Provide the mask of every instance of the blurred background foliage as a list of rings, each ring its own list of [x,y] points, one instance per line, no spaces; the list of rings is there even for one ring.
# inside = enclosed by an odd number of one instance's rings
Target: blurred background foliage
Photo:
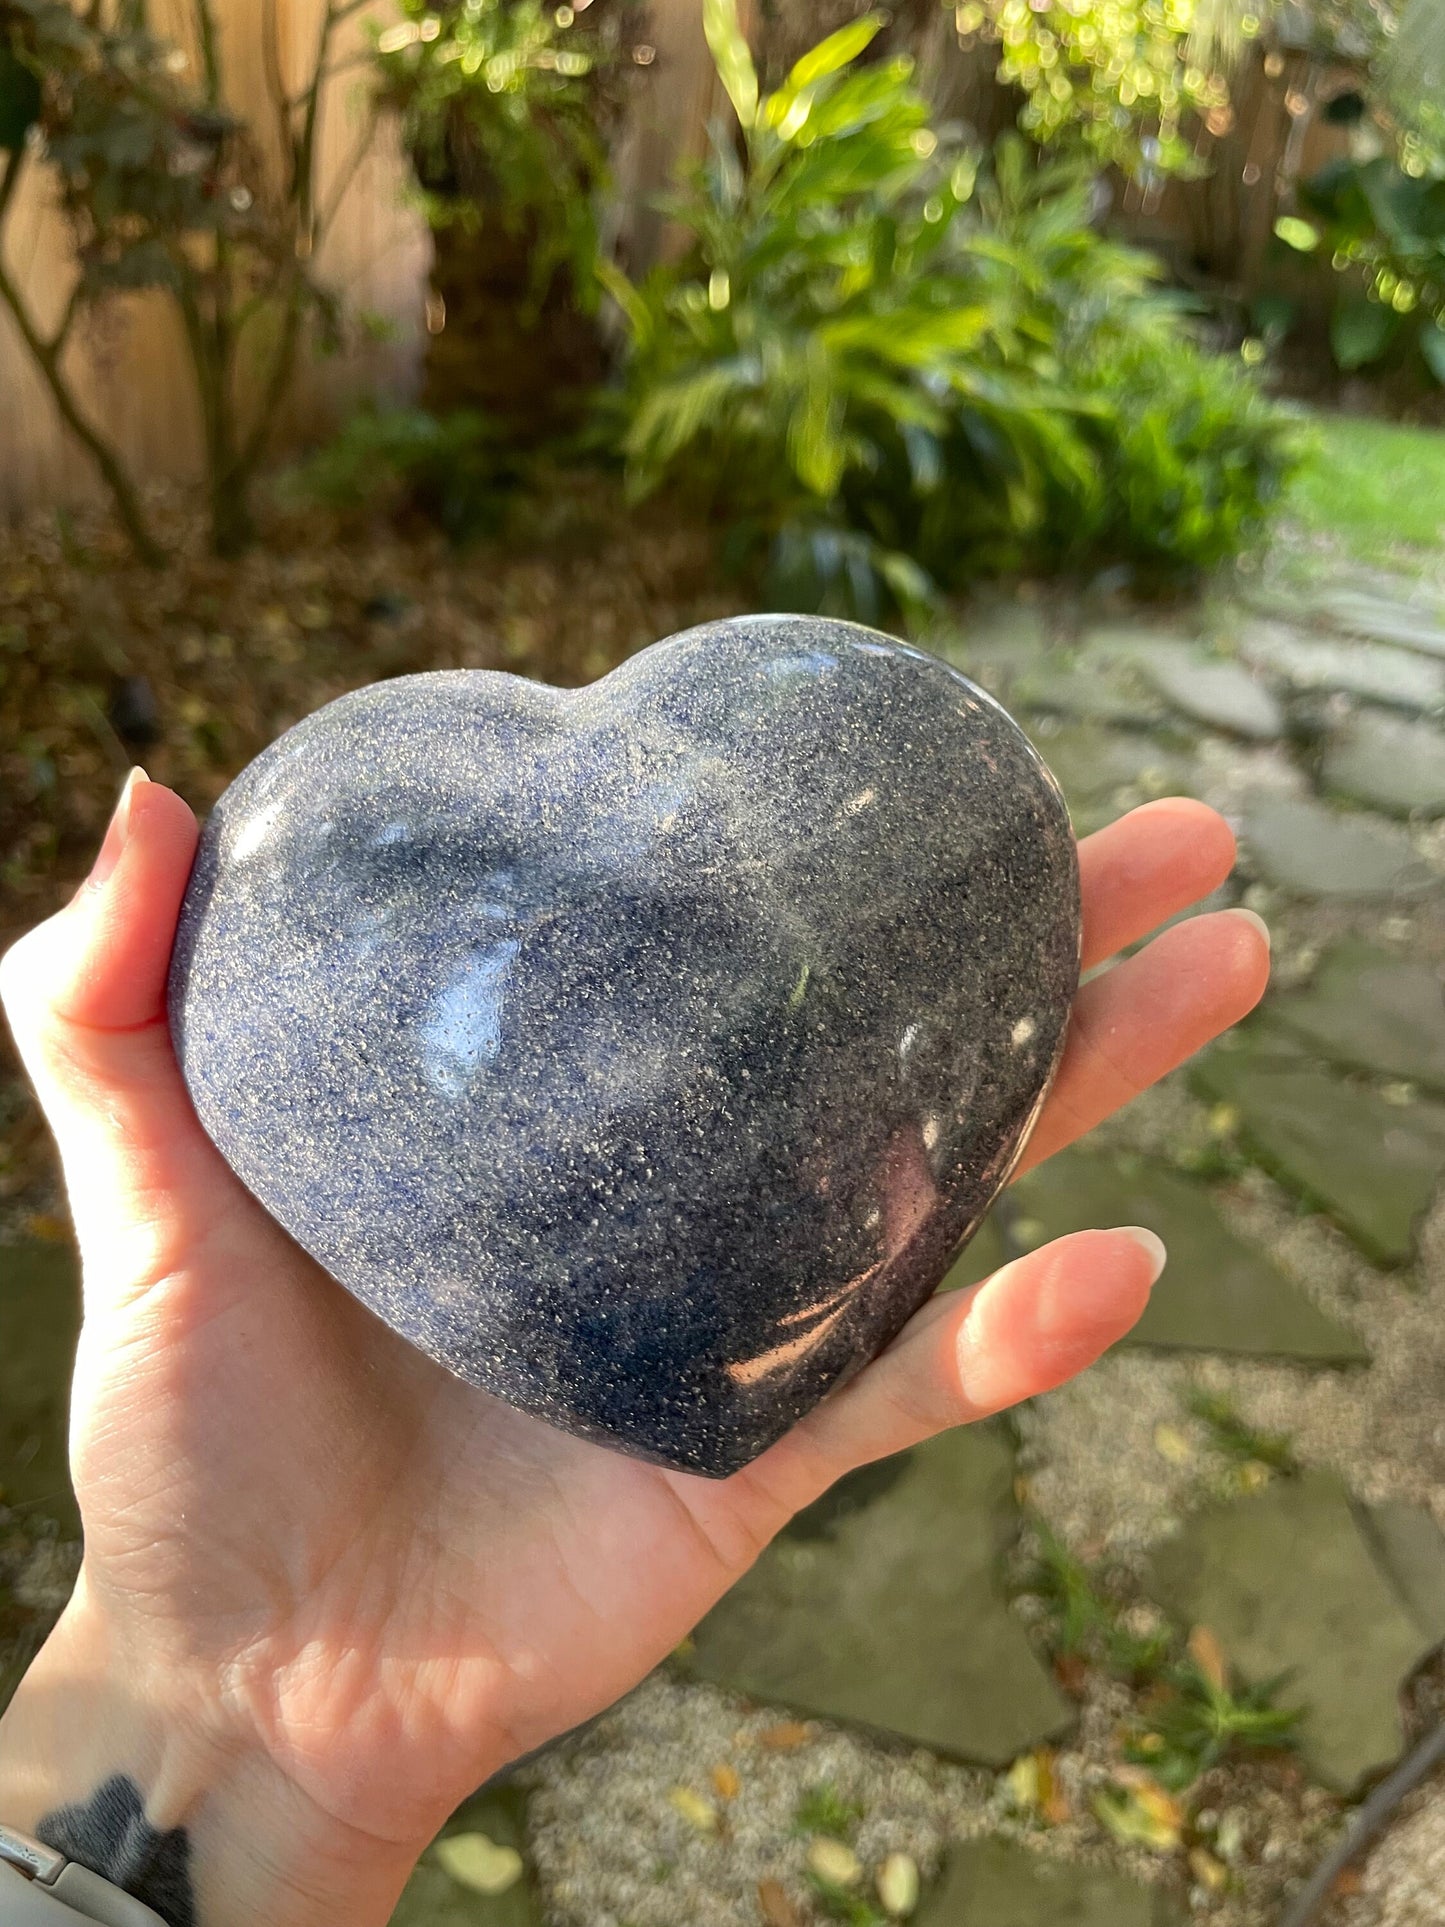
[[[1124,566],[1146,588],[1221,563],[1258,539],[1303,444],[1268,390],[1370,376],[1393,409],[1433,409],[1445,380],[1445,128],[1439,108],[1445,0],[912,0],[893,14],[832,8],[839,22],[772,0],[744,30],[735,0],[700,0],[722,90],[703,156],[680,166],[651,260],[634,258],[617,162],[652,52],[641,0],[550,5],[538,0],[400,0],[374,23],[357,68],[364,102],[358,157],[386,122],[397,126],[434,242],[424,374],[414,403],[377,397],[287,479],[281,498],[343,513],[429,518],[458,543],[500,530],[536,475],[565,465],[623,474],[633,502],[666,492],[714,524],[722,553],[777,600],[874,616],[917,608],[983,574]],[[220,554],[244,548],[254,529],[253,491],[301,364],[368,325],[311,268],[337,202],[316,185],[317,115],[352,0],[327,0],[318,50],[299,89],[273,88],[284,167],[267,171],[262,134],[232,109],[213,0],[187,0],[199,62],[156,33],[143,0],[0,0],[0,234],[24,169],[49,164],[75,237],[80,279],[58,329],[42,329],[8,274],[0,292],[63,416],[90,453],[140,554],[160,558],[135,477],[66,377],[70,330],[137,286],[163,290],[181,314],[203,424],[212,543]],[[1216,203],[1232,182],[1244,120],[1263,125],[1274,102],[1283,118],[1252,240],[1238,211],[1222,272]]]

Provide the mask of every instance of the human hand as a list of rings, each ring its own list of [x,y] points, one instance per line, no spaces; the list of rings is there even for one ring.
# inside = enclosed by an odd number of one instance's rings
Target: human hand
[[[120,1774],[143,1790],[150,1824],[186,1832],[200,1923],[384,1923],[414,1860],[457,1803],[499,1766],[608,1705],[667,1654],[793,1514],[852,1468],[1044,1391],[1080,1371],[1135,1322],[1158,1270],[1158,1253],[1125,1229],[1082,1232],[1017,1260],[975,1290],[930,1302],[882,1357],[746,1470],[721,1483],[647,1466],[563,1434],[454,1379],[391,1332],[305,1256],[237,1181],[197,1123],[171,1049],[163,1001],[170,948],[198,831],[182,799],[138,776],[128,787],[93,874],[70,905],[11,950],[1,973],[10,1021],[59,1143],[84,1263],[85,1314],[72,1402],[72,1467],[86,1535],[76,1595],[0,1727],[0,1818],[24,1826]],[[1177,925],[1080,991],[1063,1067],[1025,1158],[1025,1169],[1079,1136],[1252,1008],[1267,980],[1267,943],[1257,919],[1227,911]],[[1234,859],[1228,827],[1203,805],[1181,800],[1151,804],[1082,843],[1086,968],[1113,956],[1222,882]]]

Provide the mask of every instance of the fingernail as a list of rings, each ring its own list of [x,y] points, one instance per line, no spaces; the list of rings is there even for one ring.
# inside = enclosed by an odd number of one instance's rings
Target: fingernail
[[[1262,917],[1252,910],[1246,908],[1238,907],[1230,910],[1226,913],[1249,923],[1263,938],[1267,948],[1271,947],[1271,934],[1268,926]]]
[[[1167,1249],[1160,1237],[1148,1228],[1136,1226],[1125,1226],[1116,1228],[1135,1241],[1148,1257],[1151,1265],[1150,1285],[1156,1282],[1163,1270],[1167,1261]]]
[[[87,882],[91,888],[100,888],[115,870],[127,842],[135,794],[139,784],[150,781],[146,772],[138,766],[131,770],[124,786]]]

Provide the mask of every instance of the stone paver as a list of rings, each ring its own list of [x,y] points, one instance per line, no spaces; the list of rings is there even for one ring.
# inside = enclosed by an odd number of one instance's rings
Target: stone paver
[[[1134,1223],[1156,1230],[1169,1248],[1169,1262],[1145,1312],[1124,1344],[1261,1356],[1283,1356],[1325,1364],[1357,1363],[1368,1356],[1359,1336],[1324,1314],[1305,1297],[1264,1253],[1235,1236],[1219,1214],[1204,1187],[1160,1166],[1139,1159],[1115,1160],[1076,1151],[1059,1154],[1015,1185],[1005,1208],[1013,1212],[1015,1236],[1031,1247],[1078,1229]],[[974,1283],[1006,1260],[996,1227],[991,1223],[969,1247],[945,1286]]]
[[[928,1891],[914,1919],[915,1927],[1170,1927],[1182,1914],[1160,1890],[1144,1886],[1110,1870],[1052,1860],[1015,1843],[983,1838],[953,1848],[937,1883]]]
[[[1053,714],[1124,727],[1146,728],[1162,720],[1162,704],[1143,688],[1141,679],[1125,671],[1121,675],[1095,659],[1045,667],[1021,676],[1012,689],[1011,705],[1025,713]]]
[[[997,1766],[1069,1726],[1074,1715],[1007,1605],[995,1567],[1013,1524],[1011,1450],[998,1428],[973,1426],[931,1442],[881,1468],[865,1468],[794,1524],[697,1628],[692,1664],[700,1676],[761,1701],[785,1704],[813,1714],[882,1728],[946,1753]]]
[[[1342,588],[1328,592],[1316,600],[1315,608],[1333,627],[1381,642],[1397,644],[1445,659],[1445,610],[1415,601],[1402,601],[1385,594]]]
[[[1249,625],[1240,638],[1240,651],[1249,661],[1284,678],[1293,688],[1303,691],[1335,691],[1415,712],[1435,710],[1445,703],[1445,665],[1404,649],[1379,643],[1314,639],[1271,623]]]
[[[1258,792],[1246,802],[1242,837],[1257,867],[1267,882],[1288,891],[1323,898],[1366,899],[1416,896],[1439,886],[1437,874],[1416,854],[1404,829],[1373,817],[1344,815],[1312,800]]]
[[[968,674],[981,675],[987,673],[1010,675],[1039,666],[1050,649],[1048,628],[1041,605],[1008,597],[979,597],[971,604],[960,626],[950,626],[941,637],[930,637],[927,642]]]
[[[1177,793],[1189,787],[1191,765],[1188,757],[1164,746],[1157,738],[1138,730],[1113,729],[1093,722],[1044,719],[1031,732],[1034,744],[1062,786],[1077,832],[1084,834],[1114,819],[1122,810],[1155,797]]]
[[[1261,1492],[1210,1508],[1192,1518],[1155,1559],[1151,1589],[1161,1605],[1183,1624],[1208,1627],[1245,1679],[1258,1683],[1289,1673],[1276,1703],[1306,1707],[1299,1735],[1306,1764],[1329,1784],[1345,1790],[1398,1755],[1402,1737],[1398,1696],[1400,1685],[1425,1650],[1426,1638],[1362,1537],[1345,1485],[1331,1475],[1311,1471],[1296,1479],[1278,1479]]]
[[[1035,746],[1058,778],[1067,797],[1089,800],[1110,795],[1122,788],[1137,787],[1154,795],[1170,792],[1190,766],[1187,758],[1163,746],[1156,737],[1140,731],[1107,728],[1095,723],[1070,721],[1041,727],[1034,732]]]
[[[527,1868],[500,1893],[488,1893],[449,1872],[435,1845],[422,1857],[391,1917],[391,1927],[542,1927],[543,1915]],[[455,1814],[440,1836],[441,1841],[479,1834],[495,1848],[516,1852],[525,1858],[525,1796],[512,1786],[484,1789]],[[487,1861],[495,1861],[505,1879],[505,1862],[484,1851],[475,1857],[486,1886],[490,1884]]]
[[[1445,984],[1434,967],[1362,942],[1340,943],[1324,954],[1309,985],[1271,999],[1270,1016],[1313,1047],[1317,1054],[1394,1079],[1417,1082],[1445,1090]]]
[[[1339,1222],[1367,1254],[1386,1264],[1402,1263],[1413,1254],[1416,1223],[1430,1203],[1445,1161],[1445,1105],[1419,1097],[1399,1104],[1369,1086],[1351,1084],[1288,1056],[1291,1040],[1283,1039],[1284,1053],[1275,1054],[1271,1029],[1262,1023],[1236,1035],[1232,1048],[1215,1048],[1195,1069],[1196,1082],[1211,1096],[1235,1106],[1244,1135],[1266,1165]]]
[[[1264,683],[1240,663],[1213,658],[1182,644],[1160,645],[1139,661],[1142,672],[1173,709],[1202,725],[1253,740],[1274,740],[1282,734],[1287,723],[1282,707]]]
[[[1426,1641],[1432,1645],[1445,1639],[1445,1538],[1429,1509],[1399,1501],[1359,1509],[1360,1524],[1375,1556],[1409,1610]]]
[[[68,1475],[67,1422],[69,1387],[79,1326],[78,1260],[68,1244],[35,1241],[0,1247],[0,1500],[9,1505],[35,1508],[78,1530],[78,1517]]]
[[[1346,720],[1327,742],[1320,767],[1323,787],[1342,796],[1392,814],[1435,817],[1445,812],[1445,735],[1429,723],[1411,721],[1364,708]]]

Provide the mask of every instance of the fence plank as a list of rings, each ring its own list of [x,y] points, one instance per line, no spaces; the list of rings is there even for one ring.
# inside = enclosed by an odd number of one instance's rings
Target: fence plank
[[[306,364],[286,423],[292,439],[315,432],[348,394],[377,385],[405,388],[413,381],[420,360],[429,242],[422,219],[406,197],[409,175],[394,129],[385,128],[350,184],[318,268],[321,278],[344,297],[349,308],[387,323],[388,340],[363,339],[336,361]],[[66,358],[84,407],[115,441],[133,471],[147,478],[188,479],[199,471],[200,432],[179,325],[165,297],[149,295],[114,302],[79,329]],[[96,486],[89,462],[63,425],[7,314],[0,312],[0,513],[89,497]],[[70,241],[42,166],[31,168],[8,223],[7,262],[43,323],[58,318],[75,277]],[[274,165],[280,150],[262,52],[259,0],[216,0],[231,107],[258,130]],[[356,69],[338,74],[327,90],[321,133],[320,181],[323,201],[337,190],[353,155],[361,122],[361,76]],[[312,57],[326,0],[275,0],[282,70],[289,87],[300,85]],[[195,56],[189,0],[154,0],[155,29]],[[335,59],[341,67],[367,46],[366,14],[345,23]]]

